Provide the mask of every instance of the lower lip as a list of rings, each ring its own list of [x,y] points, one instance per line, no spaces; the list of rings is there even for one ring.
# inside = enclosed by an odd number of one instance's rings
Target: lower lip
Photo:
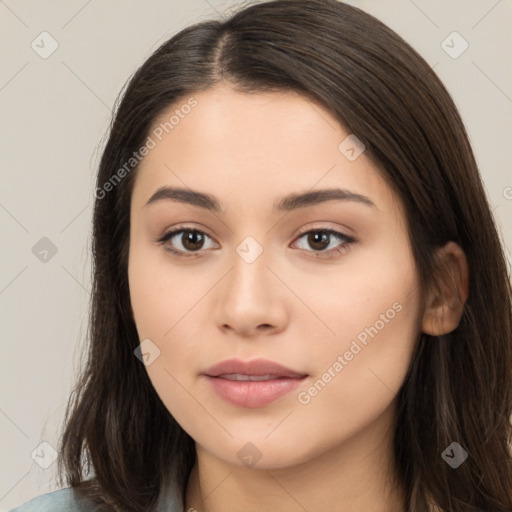
[[[281,397],[297,388],[303,381],[307,377],[297,378],[282,378],[263,381],[241,381],[231,380],[217,377],[205,376],[211,384],[214,390],[220,397],[237,406],[248,408],[257,408],[265,406],[275,401]]]

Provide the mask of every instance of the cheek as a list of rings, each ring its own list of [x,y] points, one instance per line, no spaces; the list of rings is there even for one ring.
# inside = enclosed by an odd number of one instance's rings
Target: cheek
[[[190,284],[190,272],[170,263],[168,254],[161,248],[156,248],[141,242],[131,244],[128,271],[131,304],[138,333],[141,339],[148,338],[162,339],[187,313],[191,302],[198,300],[197,291]]]
[[[380,339],[382,333],[403,332],[407,341],[418,327],[417,318],[419,314],[418,288],[418,276],[414,260],[405,241],[398,240],[388,243],[384,241],[368,246],[355,247],[340,263],[317,275],[303,271],[290,278],[294,284],[294,292],[308,304],[317,317],[312,314],[299,321],[317,323],[324,346],[329,346],[335,351],[344,350],[344,343],[349,349],[350,341],[359,335],[362,342],[368,335],[366,329],[376,325]],[[404,337],[400,336],[397,340],[398,344]]]
[[[388,319],[389,323],[370,321],[354,336],[341,337],[337,345],[331,344],[319,357],[318,372],[297,398],[302,410],[298,417],[303,425],[312,426],[318,422],[318,418],[324,418],[322,430],[327,443],[350,437],[376,420],[392,405],[409,369],[412,352],[416,339],[415,319],[411,308],[404,304],[402,309],[392,319]]]
[[[294,419],[298,428],[315,431],[321,430],[323,441],[326,445],[334,445],[344,439],[348,439],[375,422],[387,412],[391,413],[391,408],[407,374],[417,335],[416,298],[406,293],[376,296],[366,302],[366,308],[350,308],[338,314],[337,321],[333,315],[331,320],[335,326],[338,336],[334,339],[315,344],[315,371],[308,384],[299,390],[296,397],[297,408]],[[391,304],[389,297],[397,297],[397,301]],[[377,435],[375,442],[380,441]]]
[[[398,240],[379,250],[358,250],[357,255],[330,275],[328,280],[329,286],[324,288],[324,293],[310,294],[315,285],[310,278],[298,292],[304,296],[309,293],[310,302],[326,327],[315,344],[315,360],[311,362],[323,396],[319,403],[331,400],[338,402],[346,400],[352,405],[362,407],[357,401],[379,395],[377,388],[390,399],[399,389],[408,370],[413,349],[420,331],[420,292],[415,263],[407,245]]]
[[[128,271],[131,303],[136,327],[140,341],[149,339],[154,346],[158,355],[151,364],[146,367],[151,380],[163,400],[166,395],[176,397],[179,402],[180,390],[179,382],[184,382],[183,373],[196,367],[201,351],[200,340],[205,337],[196,332],[200,324],[193,321],[196,307],[207,289],[204,279],[200,276],[191,280],[190,271],[178,266],[170,264],[168,254],[162,249],[156,250],[148,245],[134,243],[130,248]]]
[[[194,411],[192,416],[184,421],[193,422],[193,417],[201,413],[192,407],[190,395],[186,390],[188,384],[182,374],[199,357],[200,347],[196,341],[201,338],[193,334],[193,326],[188,322],[187,313],[198,299],[197,294],[185,281],[185,273],[166,264],[164,251],[151,250],[141,244],[133,244],[130,248],[128,271],[131,301],[134,318],[140,341],[149,339],[153,355],[150,364],[146,365],[146,370],[154,388],[170,413],[181,419],[190,410]],[[176,335],[186,323],[188,327],[186,341]]]

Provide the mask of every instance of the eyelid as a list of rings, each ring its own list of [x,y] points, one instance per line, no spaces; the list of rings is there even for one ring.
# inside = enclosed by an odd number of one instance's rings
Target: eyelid
[[[206,235],[213,239],[215,238],[211,235],[210,235],[207,229],[201,226],[197,226],[192,224],[179,224],[169,229],[164,231],[162,235],[157,236],[154,240],[156,242],[161,242],[164,238],[168,238],[170,235],[174,235],[178,232],[183,231],[192,231],[201,233]]]
[[[354,237],[348,234],[348,233],[337,228],[326,226],[328,225],[322,225],[318,226],[312,226],[314,227],[309,226],[304,228],[301,228],[295,236],[295,238],[299,237],[305,234],[312,232],[316,232],[320,231],[329,233],[335,235],[339,235],[353,242],[358,241]]]

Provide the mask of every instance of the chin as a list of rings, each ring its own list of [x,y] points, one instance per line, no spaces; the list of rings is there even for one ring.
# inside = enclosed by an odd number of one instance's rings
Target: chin
[[[198,437],[198,442],[202,448],[227,464],[244,468],[252,469],[271,470],[284,469],[304,463],[321,454],[323,448],[312,446],[305,446],[304,440],[309,437],[305,431],[302,435],[296,432],[297,437],[289,435],[291,431],[273,432],[268,436],[269,429],[265,428],[265,434],[259,429],[257,434],[251,435],[247,430],[231,431],[233,438],[226,435],[219,439],[210,439],[203,441]]]

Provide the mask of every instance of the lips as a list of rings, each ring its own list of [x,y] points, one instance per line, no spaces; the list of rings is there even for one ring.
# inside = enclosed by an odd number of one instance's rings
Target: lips
[[[268,360],[260,359],[245,362],[237,359],[229,359],[221,362],[208,369],[203,373],[215,393],[223,399],[239,407],[252,408],[264,407],[298,387],[308,375],[293,370],[277,363]]]
[[[276,379],[281,377],[277,375],[269,375],[269,374],[261,376],[254,375],[236,374],[222,374],[217,377],[230,380],[243,381],[263,381]]]
[[[213,377],[229,375],[264,376],[272,376],[275,378],[283,377],[294,378],[302,378],[308,374],[297,372],[282,365],[269,360],[261,359],[257,359],[249,361],[244,361],[236,359],[230,359],[221,362],[207,369],[203,374]]]

